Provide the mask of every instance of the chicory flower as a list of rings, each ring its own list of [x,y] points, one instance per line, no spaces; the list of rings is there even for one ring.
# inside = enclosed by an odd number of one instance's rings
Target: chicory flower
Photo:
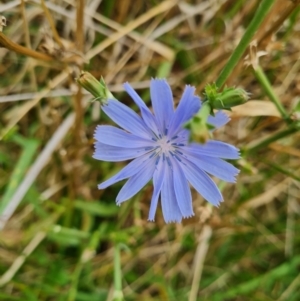
[[[125,82],[124,87],[141,111],[141,116],[125,105],[115,99],[108,99],[106,103],[102,105],[102,109],[120,128],[108,125],[101,125],[96,128],[94,136],[96,140],[94,158],[99,160],[115,162],[134,159],[118,173],[98,186],[99,189],[103,189],[121,180],[128,179],[117,196],[116,201],[118,205],[133,197],[140,190],[152,179],[154,188],[148,217],[149,221],[154,221],[156,210],[158,205],[159,197],[165,222],[181,222],[182,218],[187,218],[193,216],[192,198],[189,183],[210,203],[217,206],[224,200],[217,186],[208,174],[228,182],[234,182],[239,170],[222,159],[239,159],[239,150],[230,144],[214,140],[208,140],[205,144],[189,143],[189,132],[184,126],[199,110],[201,106],[201,101],[199,97],[194,95],[196,89],[191,86],[186,86],[181,99],[176,109],[174,110],[172,91],[166,80],[152,79],[150,89],[153,113],[130,85]],[[208,118],[207,122],[217,128],[221,127],[230,120],[227,115],[220,111]]]

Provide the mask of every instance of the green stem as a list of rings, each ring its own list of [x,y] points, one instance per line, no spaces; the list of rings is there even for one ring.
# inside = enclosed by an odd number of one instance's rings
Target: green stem
[[[78,262],[72,275],[72,280],[71,285],[69,291],[68,301],[72,301],[76,300],[79,280],[79,278],[81,274],[85,264],[91,260],[93,256],[96,252],[97,247],[99,247],[101,239],[105,232],[107,228],[107,223],[102,223],[97,230],[93,233],[89,242],[87,246],[83,249],[79,262]]]
[[[115,247],[114,258],[114,293],[113,300],[116,301],[123,301],[122,282],[121,266],[120,253],[120,244],[116,243]]]
[[[300,130],[300,124],[296,124],[292,126],[291,126],[287,129],[274,134],[275,135],[270,136],[263,140],[259,142],[247,149],[246,150],[246,155],[253,153],[263,148],[268,146],[269,144],[294,133]]]
[[[260,66],[258,66],[254,68],[254,72],[256,77],[260,83],[262,87],[263,88],[270,99],[275,105],[280,113],[282,117],[287,123],[287,124],[291,124],[293,122],[292,121],[289,116],[276,94],[275,94],[269,81],[264,72]]]
[[[77,293],[77,289],[79,278],[83,268],[83,264],[84,263],[80,262],[76,265],[74,272],[72,274],[72,281],[71,286],[69,292],[68,301],[74,301],[76,298]]]
[[[263,159],[261,161],[266,164],[273,168],[274,169],[290,177],[295,180],[300,182],[300,177],[294,174],[296,172],[290,172],[290,171],[286,169],[281,167],[280,165],[276,164],[273,163]]]
[[[222,87],[232,71],[244,53],[255,33],[263,21],[265,17],[269,11],[275,0],[263,0],[257,10],[251,22],[247,28],[243,36],[238,45],[235,49],[230,58],[217,79],[216,82],[217,87]]]

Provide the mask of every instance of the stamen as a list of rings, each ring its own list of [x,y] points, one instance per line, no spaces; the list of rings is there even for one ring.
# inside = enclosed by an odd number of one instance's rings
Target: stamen
[[[182,161],[178,156],[174,154],[174,156],[180,163]]]
[[[160,158],[160,156],[158,156],[156,160],[155,165],[158,165]]]
[[[178,151],[176,148],[174,152],[179,154],[182,155],[183,155],[183,153],[179,151]]]
[[[171,161],[169,157],[166,157],[168,165],[171,166]]]
[[[147,151],[153,149],[153,146],[149,147],[146,147],[145,150]]]
[[[150,156],[149,158],[151,158],[155,156],[156,154],[156,152],[153,152]]]

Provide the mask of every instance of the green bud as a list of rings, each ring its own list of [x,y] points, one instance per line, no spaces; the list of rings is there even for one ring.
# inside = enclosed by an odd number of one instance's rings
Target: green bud
[[[230,110],[232,107],[237,106],[243,104],[249,99],[249,95],[246,91],[241,88],[235,88],[231,87],[229,88],[225,88],[222,92],[218,92],[218,87],[214,84],[208,84],[205,88],[205,95],[207,100],[210,104],[213,109],[225,109]]]
[[[218,88],[215,83],[211,84],[207,84],[205,87],[205,93],[204,93],[206,98],[209,102],[214,101],[215,101],[218,96]]]
[[[249,98],[249,94],[244,90],[240,88],[225,88],[224,92],[219,93],[216,99],[212,102],[212,106],[216,109],[229,109],[232,107],[240,105],[245,103]]]
[[[92,100],[94,101],[98,100],[102,104],[106,104],[108,99],[116,99],[113,95],[109,90],[102,76],[99,82],[93,75],[88,72],[82,71],[79,77],[80,78],[76,78],[76,82],[81,86],[88,91],[96,98]]]

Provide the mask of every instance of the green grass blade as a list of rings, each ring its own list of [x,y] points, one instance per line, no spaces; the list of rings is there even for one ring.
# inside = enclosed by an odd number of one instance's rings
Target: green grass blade
[[[9,181],[7,187],[1,200],[0,207],[0,213],[1,215],[5,208],[8,204],[16,189],[21,182],[27,170],[30,165],[39,145],[39,141],[31,139],[25,139],[17,135],[14,140],[23,147],[22,154],[17,162]]]

